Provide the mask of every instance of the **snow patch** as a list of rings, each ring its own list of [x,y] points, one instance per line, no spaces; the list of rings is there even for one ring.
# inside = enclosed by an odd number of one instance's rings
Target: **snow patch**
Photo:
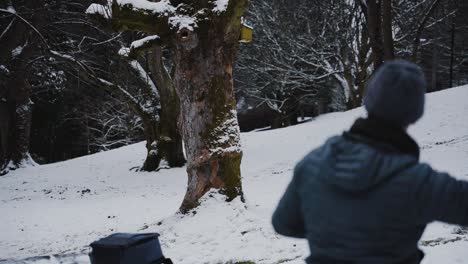
[[[242,134],[243,156],[241,167],[243,178],[243,190],[246,196],[246,204],[237,199],[225,204],[224,197],[214,192],[206,194],[201,205],[186,216],[175,214],[183,199],[187,185],[186,168],[175,168],[148,173],[129,170],[141,166],[147,154],[144,142],[63,162],[15,170],[0,178],[0,210],[2,217],[0,224],[0,258],[22,259],[26,257],[59,254],[67,255],[62,258],[9,262],[16,263],[54,264],[59,263],[89,263],[87,255],[89,242],[116,232],[159,232],[164,254],[178,264],[223,263],[230,261],[252,261],[258,264],[276,263],[303,264],[309,250],[306,240],[291,239],[275,234],[270,222],[273,211],[291,178],[294,164],[310,151],[324,143],[330,136],[339,134],[348,129],[355,119],[366,114],[362,107],[348,112],[322,115],[309,122],[287,128]],[[421,160],[440,170],[444,170],[461,179],[468,180],[468,123],[466,119],[468,112],[468,86],[428,94],[426,112],[422,120],[410,128],[410,132],[422,147]],[[436,223],[428,227],[422,239],[425,243],[434,246],[421,246],[426,254],[423,264],[448,264],[465,263],[468,258],[468,235],[455,230],[451,225]]]
[[[178,30],[184,29],[184,28],[189,30],[192,31],[197,27],[196,18],[182,15],[174,15],[176,16],[171,16],[169,19],[169,24],[170,24],[172,28],[174,28]]]
[[[122,47],[118,52],[119,55],[124,57],[128,57],[128,56],[130,53],[130,48],[126,47]]]
[[[217,13],[221,13],[227,10],[227,8],[229,4],[229,0],[215,0],[214,5],[216,6],[213,9],[213,11]]]
[[[27,168],[38,166],[38,165],[33,159],[30,155],[30,153],[26,153],[26,154],[22,160],[18,163],[13,163],[15,162],[11,161],[5,166],[5,168],[0,171],[0,175],[2,175],[10,171],[13,171],[20,168],[24,169]]]
[[[306,242],[279,237],[274,231],[270,223],[270,218],[262,215],[262,211],[255,208],[255,204],[243,203],[239,197],[228,203],[225,196],[220,194],[216,191],[210,191],[201,198],[200,205],[186,215],[177,214],[162,220],[151,226],[146,231],[161,233],[161,243],[164,250],[164,254],[171,258],[175,263],[235,263],[245,261],[253,261],[258,264],[267,264],[276,263],[270,259],[301,260],[307,255]],[[213,240],[199,234],[215,234],[218,239]],[[179,250],[188,248],[192,250]],[[300,243],[300,247],[295,246]]]
[[[236,110],[230,110],[230,118],[226,119],[223,123],[214,129],[213,134],[217,137],[213,143],[215,147],[210,149],[211,154],[219,154],[225,152],[225,153],[230,152],[241,152],[240,138],[239,137],[240,133],[240,129],[238,123]]]

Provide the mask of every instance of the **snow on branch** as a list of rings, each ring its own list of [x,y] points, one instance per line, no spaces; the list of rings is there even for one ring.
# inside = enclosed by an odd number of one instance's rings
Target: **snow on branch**
[[[133,60],[129,62],[130,66],[137,72],[141,80],[143,80],[146,84],[150,86],[151,90],[155,97],[159,98],[159,94],[157,88],[155,84],[149,75],[146,71],[137,60]]]
[[[161,38],[157,35],[151,35],[153,36],[148,36],[139,40],[137,40],[131,43],[130,48],[132,50],[140,50],[150,48],[154,46],[155,45],[159,45],[161,40]]]
[[[133,30],[138,31],[165,36],[170,35],[171,28],[168,22],[168,19],[176,15],[177,8],[172,5],[169,0],[162,0],[157,2],[153,2],[145,0],[108,0],[107,6],[101,6],[93,4],[88,8],[87,13],[93,14],[106,18],[112,22],[111,24],[114,30],[119,31]]]
[[[76,62],[75,58],[69,55],[60,53],[56,51],[52,50],[50,50],[50,53],[55,56],[63,59],[68,60],[66,61]]]
[[[134,10],[135,11],[139,11],[166,16],[170,16],[171,14],[175,13],[176,9],[170,2],[169,0],[164,0],[157,2],[152,2],[145,0],[114,0],[114,4],[115,3],[123,7],[128,6]]]
[[[92,3],[87,9],[85,13],[89,15],[99,15],[105,18],[106,19],[110,19],[112,16],[111,10],[109,6],[105,6],[98,4]]]
[[[0,64],[0,73],[2,73],[2,72],[6,74],[9,74],[10,72],[8,68],[4,65]]]
[[[107,6],[95,4],[90,5],[86,13],[93,15],[98,15],[111,20],[114,30],[121,31],[131,30],[140,31],[150,34],[156,34],[160,36],[164,39],[174,33],[178,33],[182,31],[194,31],[198,26],[198,22],[207,19],[211,16],[215,16],[228,11],[232,7],[234,11],[236,6],[246,4],[247,0],[228,1],[230,0],[211,0],[206,2],[200,1],[171,1],[179,4],[172,4],[170,0],[151,1],[147,0],[108,0]]]
[[[119,50],[118,54],[121,56],[136,59],[138,54],[140,54],[155,47],[160,46],[162,45],[162,41],[160,37],[157,35],[152,35],[132,42],[129,48],[127,47],[123,47]]]

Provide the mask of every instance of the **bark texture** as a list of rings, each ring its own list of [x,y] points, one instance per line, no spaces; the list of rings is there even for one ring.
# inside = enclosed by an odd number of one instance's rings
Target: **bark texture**
[[[223,17],[200,24],[197,32],[189,32],[187,36],[180,36],[175,42],[175,76],[174,83],[181,100],[183,134],[186,143],[188,183],[187,191],[180,210],[184,212],[197,206],[199,198],[212,188],[219,189],[227,196],[227,200],[231,200],[242,194],[240,166],[242,155],[240,147],[240,133],[237,118],[233,84],[233,65],[238,45],[240,17],[245,7],[241,6],[236,10],[230,10],[237,13],[230,17]]]
[[[150,71],[150,75],[158,89],[161,108],[159,115],[160,116],[159,125],[157,133],[157,148],[161,153],[162,158],[165,159],[170,167],[182,167],[186,162],[183,151],[183,144],[181,130],[178,126],[178,123],[180,115],[180,102],[171,77],[163,63],[162,48],[160,47],[156,47],[147,55],[148,64]]]

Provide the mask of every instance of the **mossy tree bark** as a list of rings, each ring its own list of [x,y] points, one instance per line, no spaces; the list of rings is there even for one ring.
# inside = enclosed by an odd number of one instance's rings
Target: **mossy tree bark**
[[[233,78],[232,73],[234,60],[238,47],[238,41],[240,33],[241,17],[247,6],[248,0],[229,0],[226,6],[211,0],[193,1],[181,0],[153,3],[145,1],[146,5],[140,4],[134,5],[114,0],[112,6],[112,23],[117,30],[138,30],[157,35],[174,51],[175,56],[174,60],[175,64],[174,86],[180,99],[181,113],[181,125],[188,162],[187,166],[188,180],[187,191],[180,209],[184,213],[197,206],[201,197],[212,188],[221,190],[228,201],[242,195],[240,165],[242,157],[240,146],[240,133],[236,113],[236,105],[233,88]]]
[[[148,74],[154,84],[157,91],[153,91],[151,85],[146,85],[146,94],[151,97],[149,100],[153,104],[159,102],[159,109],[156,114],[153,110],[148,113],[143,107],[134,111],[142,118],[146,140],[147,156],[142,168],[143,171],[153,171],[161,168],[161,161],[164,160],[169,167],[180,167],[184,165],[186,161],[184,156],[183,149],[182,135],[178,126],[178,121],[180,113],[180,103],[172,80],[163,63],[162,51],[159,39],[156,39],[137,49],[131,49],[128,56],[132,59],[136,59],[132,63],[137,63],[138,54],[145,54],[147,58],[147,62],[149,71]],[[156,109],[156,105],[152,108]]]
[[[158,150],[162,152],[163,157],[167,162],[170,167],[182,167],[186,162],[183,151],[183,144],[181,130],[178,126],[178,123],[180,115],[180,102],[171,77],[163,63],[162,48],[157,46],[156,46],[147,55],[148,67],[150,70],[150,75],[157,87],[159,94],[161,107],[159,115],[160,116],[158,131]]]

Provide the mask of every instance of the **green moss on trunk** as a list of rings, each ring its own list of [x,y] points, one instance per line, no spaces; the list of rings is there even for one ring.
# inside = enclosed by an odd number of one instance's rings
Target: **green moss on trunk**
[[[233,200],[240,195],[243,202],[243,194],[241,182],[241,173],[240,168],[242,156],[242,152],[233,152],[225,154],[225,156],[220,158],[219,163],[219,169],[218,173],[223,181],[225,186],[221,190],[222,194],[226,195],[228,201]]]

